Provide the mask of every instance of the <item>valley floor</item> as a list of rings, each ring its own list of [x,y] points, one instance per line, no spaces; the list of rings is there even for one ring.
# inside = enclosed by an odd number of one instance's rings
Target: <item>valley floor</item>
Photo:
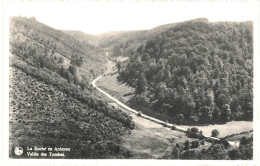
[[[108,99],[107,100],[110,104],[121,109],[126,112],[132,116],[136,126],[135,127],[131,134],[124,137],[123,146],[130,150],[130,151],[134,152],[134,156],[131,158],[158,158],[162,157],[165,153],[169,153],[171,150],[171,143],[168,141],[173,138],[174,138],[177,143],[183,144],[187,140],[192,141],[192,139],[187,137],[184,133],[172,130],[166,128],[161,125],[137,116],[135,114],[121,108],[115,103]],[[105,76],[101,78],[97,81],[97,85],[108,93],[115,98],[125,103],[133,96],[134,89],[118,81],[117,78],[118,75],[111,65],[114,65],[110,60],[107,66],[109,66]],[[225,136],[242,132],[249,131],[253,129],[253,122],[245,121],[234,121],[219,125],[197,126],[193,127],[198,127],[206,135],[211,135],[211,131],[216,128],[220,133],[220,137],[225,137]],[[181,125],[180,127],[187,129],[194,126],[188,126]],[[211,145],[207,142],[202,148],[206,148]],[[232,141],[236,141],[236,139],[232,139]],[[114,74],[107,74],[112,73]]]
[[[107,101],[112,105],[131,115],[135,124],[135,127],[132,131],[130,135],[126,135],[123,139],[122,146],[133,152],[133,156],[130,158],[141,158],[146,159],[151,158],[162,158],[165,154],[170,153],[172,149],[171,146],[170,140],[174,139],[176,143],[183,144],[186,140],[192,141],[196,139],[186,137],[185,133],[173,130],[166,128],[161,125],[146,119],[141,118],[130,112],[120,107],[115,103],[111,102],[108,98]],[[112,96],[120,100],[121,101],[125,102],[131,98],[131,95],[124,96],[126,94],[133,93],[134,89],[124,84],[118,82],[116,78],[118,74],[110,74],[112,75],[107,74],[106,76],[101,78],[97,81],[97,85],[101,87]],[[206,148],[210,146],[210,143],[205,143],[205,145],[199,148]],[[110,72],[114,72],[111,67],[107,67],[110,69]],[[111,64],[111,60],[108,64],[110,66]]]

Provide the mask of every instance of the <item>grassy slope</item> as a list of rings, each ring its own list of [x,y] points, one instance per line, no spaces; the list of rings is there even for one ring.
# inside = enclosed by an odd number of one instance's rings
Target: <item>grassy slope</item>
[[[95,47],[91,45],[85,41],[83,42],[70,36],[64,32],[54,29],[46,25],[35,20],[22,17],[12,17],[10,20],[10,30],[11,34],[10,38],[10,42],[13,45],[17,44],[18,46],[30,44],[29,48],[33,46],[37,48],[38,55],[42,53],[41,51],[48,50],[48,56],[51,57],[51,52],[54,51],[54,56],[58,57],[56,58],[63,57],[65,62],[62,65],[67,69],[68,69],[70,62],[73,58],[73,56],[79,57],[83,57],[83,63],[81,67],[77,67],[77,76],[80,80],[91,81],[95,76],[100,74],[105,70],[102,64],[104,64],[105,60],[102,53]]]
[[[122,83],[118,83],[117,78],[118,74],[111,74],[113,75],[109,75],[105,76],[98,81],[98,85],[100,85],[102,89],[106,90],[110,94],[118,99],[120,99],[120,101],[126,102],[134,95],[127,95],[134,93],[134,89]]]
[[[90,150],[95,147],[98,142],[102,143],[104,140],[109,142],[110,141],[120,143],[120,138],[127,130],[122,124],[89,107],[83,103],[67,95],[51,85],[48,85],[29,76],[17,69],[12,67],[10,70],[11,75],[10,80],[10,141],[10,147],[15,146],[43,146],[70,147],[75,154],[70,153],[68,157],[77,158],[83,157],[84,158],[93,157],[102,155],[102,151],[100,154],[95,154],[95,149],[83,155],[79,153],[85,150]]]

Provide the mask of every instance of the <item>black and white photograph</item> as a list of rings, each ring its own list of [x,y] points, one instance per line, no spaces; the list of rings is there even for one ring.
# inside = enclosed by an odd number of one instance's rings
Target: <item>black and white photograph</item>
[[[163,165],[160,161],[170,164],[186,162],[190,164],[219,165],[225,161],[229,165],[258,165],[259,119],[257,97],[258,68],[259,42],[259,2],[254,0],[220,1],[201,0],[165,1],[149,0],[123,1],[111,0],[105,1],[87,0],[19,1],[3,0],[2,35],[2,81],[2,140],[3,161],[14,163],[34,161],[34,165],[46,162],[50,163],[60,161],[64,163],[83,162],[91,161],[92,166],[97,161],[113,165],[113,163],[129,165],[132,161],[146,163]]]

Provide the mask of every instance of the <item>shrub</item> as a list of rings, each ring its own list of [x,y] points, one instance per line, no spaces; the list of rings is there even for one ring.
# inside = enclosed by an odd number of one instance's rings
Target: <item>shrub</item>
[[[197,159],[196,155],[195,150],[190,150],[188,151],[184,151],[186,152],[182,153],[180,158],[183,159]]]
[[[166,123],[162,123],[162,126],[167,127]]]
[[[230,147],[229,142],[223,139],[222,138],[219,142],[224,145],[225,148],[229,148]]]
[[[197,140],[193,141],[191,143],[191,148],[197,148],[199,145],[199,141]]]
[[[219,135],[219,131],[217,129],[213,129],[211,133],[211,136],[214,137],[218,137]]]
[[[193,138],[203,139],[204,137],[201,130],[200,133],[198,129],[199,128],[194,127],[192,128],[187,129],[186,134],[188,137]]]
[[[61,65],[64,61],[63,57],[59,57],[58,59],[58,63],[61,63]]]
[[[241,154],[239,150],[237,149],[232,149],[228,151],[228,154],[231,160],[234,160],[241,159]]]
[[[202,154],[204,154],[206,150],[205,149],[204,147],[201,151]]]
[[[137,114],[137,116],[141,117],[142,113],[140,110]]]
[[[199,132],[198,128],[194,127],[193,128],[192,126],[191,131],[196,133]]]
[[[72,75],[76,75],[76,67],[74,65],[70,65],[68,69],[68,70]]]
[[[188,139],[187,141],[185,141],[184,145],[184,149],[187,150],[190,148],[190,143]]]

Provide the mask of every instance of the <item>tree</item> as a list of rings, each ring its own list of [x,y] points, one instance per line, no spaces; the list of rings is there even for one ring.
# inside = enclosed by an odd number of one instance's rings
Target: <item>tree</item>
[[[187,150],[190,148],[190,143],[188,139],[187,141],[185,141],[184,145],[184,149]]]
[[[213,159],[221,160],[225,160],[229,159],[228,152],[222,144],[214,144],[210,149],[210,154],[215,158]]]
[[[81,57],[76,59],[75,60],[75,64],[79,67],[81,67],[83,63],[83,58]]]
[[[184,115],[182,114],[178,114],[175,119],[176,121],[176,123],[183,124],[184,119]]]
[[[146,79],[144,73],[141,73],[141,74],[138,81],[136,89],[138,93],[142,93],[147,87],[148,84]]]
[[[236,160],[241,159],[242,155],[239,150],[240,149],[234,148],[236,149],[232,149],[228,151],[228,154],[231,160]]]
[[[220,117],[221,119],[220,120],[224,122],[226,122],[230,120],[231,118],[231,112],[230,108],[228,104],[226,104],[222,106],[222,111]]]
[[[68,69],[68,70],[72,75],[76,75],[76,67],[74,65],[70,65]]]
[[[210,109],[211,108],[207,106],[203,106],[205,107],[202,107],[201,111],[200,120],[202,123],[209,123],[211,121],[212,117],[212,113]]]
[[[64,60],[63,57],[59,57],[58,59],[58,63],[59,63],[63,64]]]
[[[197,140],[193,141],[191,143],[191,148],[197,148],[199,145],[199,141]]]
[[[180,154],[180,148],[177,147],[177,145],[173,147],[171,154],[173,159],[178,159]]]
[[[217,129],[213,129],[211,133],[211,136],[214,137],[218,137],[219,135],[219,131]]]

